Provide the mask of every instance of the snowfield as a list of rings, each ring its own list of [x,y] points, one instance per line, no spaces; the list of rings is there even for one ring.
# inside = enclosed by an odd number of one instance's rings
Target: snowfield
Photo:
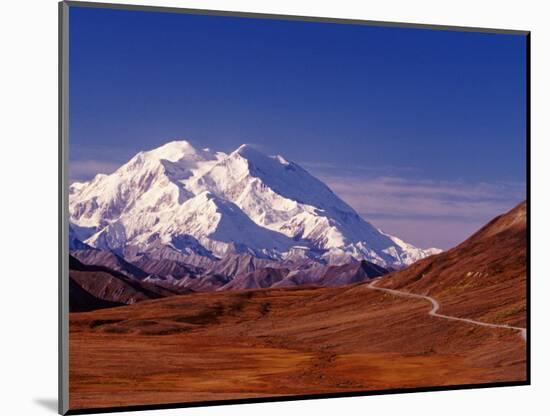
[[[187,141],[173,141],[153,150],[139,153],[110,175],[98,174],[92,181],[71,184],[69,199],[72,245],[84,245],[121,252],[129,247],[142,252],[166,253],[175,251],[185,255],[222,257],[231,253],[248,253],[258,257],[276,260],[311,258],[331,264],[344,264],[352,259],[366,260],[384,267],[401,268],[427,256],[438,253],[438,249],[420,249],[381,231],[359,216],[356,211],[337,196],[322,182],[295,163],[280,156],[268,156],[247,145],[242,145],[230,154],[195,148]]]

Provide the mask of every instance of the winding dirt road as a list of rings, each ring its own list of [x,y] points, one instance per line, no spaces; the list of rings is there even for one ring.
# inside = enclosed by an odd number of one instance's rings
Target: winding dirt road
[[[375,279],[368,284],[368,288],[385,292],[398,296],[405,297],[409,297],[427,300],[432,304],[432,308],[429,312],[429,315],[445,319],[459,321],[486,327],[503,328],[514,330],[519,332],[523,340],[526,340],[527,334],[526,328],[511,326],[503,324],[493,324],[474,320],[466,318],[461,318],[437,313],[440,307],[440,305],[438,301],[432,297],[391,289],[377,287],[376,284],[380,279]]]

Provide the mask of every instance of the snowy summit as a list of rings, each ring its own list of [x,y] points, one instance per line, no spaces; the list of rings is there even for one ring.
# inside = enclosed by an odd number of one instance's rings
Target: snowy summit
[[[356,211],[337,196],[323,183],[297,164],[281,156],[268,156],[248,145],[242,145],[231,153],[214,152],[209,149],[195,149],[188,141],[173,141],[153,150],[140,152],[110,175],[99,174],[92,181],[71,184],[69,202],[72,241],[97,248],[123,252],[129,249],[154,253],[157,257],[173,253],[189,256],[211,256],[220,258],[230,253],[248,253],[258,257],[281,260],[303,257],[340,265],[352,259],[369,261],[384,267],[403,267],[440,250],[417,248],[379,230],[358,215]]]

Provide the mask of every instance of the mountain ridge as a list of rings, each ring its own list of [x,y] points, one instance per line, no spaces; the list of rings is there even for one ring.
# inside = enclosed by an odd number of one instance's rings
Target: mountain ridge
[[[242,145],[229,154],[194,148],[188,141],[173,141],[155,149],[137,154],[110,175],[99,174],[90,181],[72,184],[69,191],[71,223],[80,242],[91,247],[121,253],[131,247],[161,257],[167,248],[188,256],[210,256],[221,258],[231,252],[248,253],[257,257],[280,261],[291,258],[310,258],[323,263],[344,264],[352,260],[365,260],[386,268],[402,268],[439,251],[435,249],[420,249],[381,231],[365,220],[326,185],[297,164],[279,155],[269,157],[250,145]]]

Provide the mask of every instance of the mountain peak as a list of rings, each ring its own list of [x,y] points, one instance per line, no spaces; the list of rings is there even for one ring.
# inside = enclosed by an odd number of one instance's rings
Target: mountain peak
[[[236,153],[240,153],[242,151],[247,151],[245,150],[251,148],[250,144],[243,143],[233,152]]]
[[[251,162],[272,164],[279,165],[287,166],[290,165],[290,162],[280,155],[269,156],[265,154],[254,146],[249,144],[242,144],[231,154],[237,155]]]
[[[260,252],[278,259],[293,255],[291,248],[297,244],[305,246],[310,250],[307,255],[322,261],[340,263],[352,257],[359,260],[365,259],[383,266],[401,267],[431,254],[381,232],[361,217],[322,182],[294,163],[288,161],[281,156],[268,156],[253,145],[243,144],[230,154],[195,148],[187,140],[175,140],[149,151],[141,152],[111,175],[73,187],[70,196],[71,222],[78,226],[93,229],[92,235],[84,243],[94,246],[101,245],[103,241],[110,247],[135,246],[147,251],[151,241],[158,239],[163,245],[192,238],[217,255],[222,256],[232,241],[247,246],[246,250],[256,253]],[[185,252],[185,248],[180,244],[177,249]]]
[[[259,150],[253,146],[249,144],[241,144],[233,153],[234,155],[238,155],[246,159],[248,159],[258,157],[263,157],[263,158],[267,157],[266,155]]]
[[[156,148],[144,153],[148,156],[150,156],[156,159],[161,159],[170,161],[175,162],[188,155],[195,155],[200,152],[191,145],[191,143],[185,140],[174,140]]]

